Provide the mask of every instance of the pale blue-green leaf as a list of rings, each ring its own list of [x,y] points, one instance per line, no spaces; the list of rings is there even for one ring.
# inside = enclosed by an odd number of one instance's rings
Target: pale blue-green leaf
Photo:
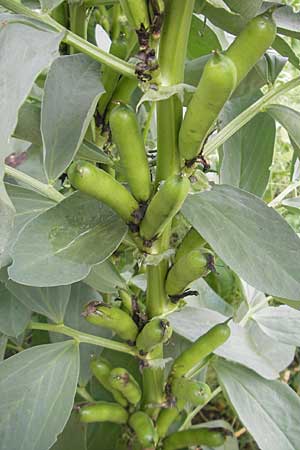
[[[1,172],[3,173],[0,166],[0,217],[1,217],[0,224],[0,268],[6,265],[9,261],[9,256],[7,252],[7,246],[13,229],[15,212],[8,198],[5,190],[4,185],[1,180]],[[0,161],[0,165],[1,167],[1,159]]]
[[[5,335],[1,335],[0,338],[0,361],[2,361],[4,359],[8,337]]]
[[[300,62],[299,58],[292,47],[289,44],[285,39],[278,35],[277,35],[274,42],[273,42],[272,46],[279,54],[285,58],[298,69],[299,69]]]
[[[55,60],[51,67],[46,80],[41,115],[41,129],[44,146],[44,168],[49,181],[56,180],[66,169],[74,157],[82,142],[95,110],[98,101],[104,89],[100,81],[100,65],[86,55],[79,54],[68,56],[63,56]]]
[[[239,0],[224,0],[227,5],[235,12],[239,14],[248,19],[252,18],[253,17],[257,14],[261,7],[263,2],[263,0],[243,0],[242,2]]]
[[[195,15],[193,15],[192,20],[189,37],[187,52],[187,58],[190,60],[209,54],[216,50],[222,50],[220,43],[216,35],[212,29],[205,22]]]
[[[273,157],[276,131],[275,121],[265,113],[260,113],[253,118],[250,122],[243,127],[223,145],[223,157],[220,174],[221,178],[221,183],[239,187],[258,196],[262,196],[268,184]],[[222,114],[222,126],[225,126],[249,106],[261,97],[261,93],[253,95],[236,98],[227,103]]]
[[[57,441],[51,449],[52,450],[87,450],[86,444],[87,436],[87,427],[79,421],[79,415],[77,412],[73,412],[70,417],[68,422],[65,427],[63,431],[59,436]]]
[[[300,346],[300,312],[287,306],[280,306],[278,307],[268,307],[260,310],[253,315],[253,318],[265,334],[280,342],[293,345]]]
[[[183,213],[186,218],[213,248],[221,259],[233,269],[240,277],[259,290],[268,294],[299,301],[300,279],[300,239],[280,215],[254,195],[233,187],[225,185],[216,185],[209,191],[197,194],[189,195],[183,207]]]
[[[257,443],[261,450],[298,450],[300,446],[299,421],[300,411],[300,399],[297,395],[289,386],[278,381],[271,381],[263,379],[252,371],[236,364],[229,363],[224,360],[219,360],[215,364],[219,379],[239,418]]]
[[[64,1],[62,0],[40,0],[41,7],[43,12],[49,12],[51,11],[58,6]]]
[[[40,102],[26,101],[19,110],[18,117],[18,122],[13,134],[15,137],[32,143],[33,144],[40,146],[42,145],[42,140],[40,128],[40,121],[41,107]]]
[[[82,315],[85,305],[91,301],[96,300],[101,300],[101,296],[93,289],[83,283],[76,283],[72,285],[70,298],[64,318],[65,325],[83,332],[104,337],[111,337],[111,332],[106,329],[93,325],[86,321]],[[91,373],[89,367],[90,359],[92,354],[98,354],[102,349],[89,344],[80,344],[80,369],[79,384],[85,386],[88,382],[91,376]],[[51,333],[51,340],[56,341],[67,339],[62,335]]]
[[[261,355],[263,355],[264,359],[279,373],[286,369],[293,362],[295,355],[296,348],[295,345],[280,342],[276,339],[272,338],[263,332],[258,325],[256,321],[252,320],[245,327],[257,352]]]
[[[77,153],[76,154],[76,158],[81,159],[87,160],[93,162],[109,165],[113,165],[113,163],[111,159],[105,154],[103,150],[87,140],[84,140],[81,145]]]
[[[62,34],[40,29],[20,23],[12,23],[2,22],[0,29],[0,46],[1,50],[0,57],[0,99],[1,97],[0,112],[1,119],[0,128],[0,144],[2,151],[15,127],[17,122],[18,111],[20,107],[29,93],[35,79],[38,74],[57,56],[59,44],[62,38]]]
[[[238,323],[230,322],[231,334],[229,340],[215,351],[216,354],[232,361],[238,362],[254,370],[262,376],[268,379],[276,379],[281,371],[286,367],[294,353],[286,345],[280,346],[273,340],[273,348],[277,348],[278,360],[274,361],[269,357],[269,349],[262,346],[259,348],[253,340],[251,334],[248,329],[241,327]],[[226,321],[228,317],[215,311],[203,308],[197,308],[188,306],[183,310],[170,315],[169,319],[175,332],[180,335],[193,342],[216,324]],[[287,363],[287,353],[289,357]]]
[[[119,245],[127,231],[127,227],[113,211],[105,205],[79,192],[75,192],[57,205],[44,212],[25,225],[19,235],[12,252],[13,264],[9,269],[9,277],[21,284],[43,287],[70,284],[85,278],[89,273],[93,265],[105,261]]]
[[[11,243],[15,241],[18,234],[25,224],[44,211],[55,205],[55,202],[51,200],[37,192],[27,188],[14,184],[6,183],[6,187],[7,193],[12,202],[14,206],[16,211],[14,223],[14,227],[12,235],[10,239]]]
[[[0,395],[1,399],[0,410],[0,450],[16,449],[21,450],[48,450],[55,442],[67,422],[72,410],[78,377],[79,363],[78,346],[73,340],[61,343],[38,346],[24,351],[0,363]]]
[[[199,295],[195,296],[188,297],[188,305],[198,308],[206,308],[214,310],[229,317],[233,315],[233,309],[231,305],[226,302],[220,297],[216,293],[208,284],[202,277],[191,285],[191,290],[197,290]]]
[[[98,264],[93,266],[87,278],[84,279],[84,282],[98,291],[105,293],[115,293],[117,290],[117,288],[126,288],[126,282],[120,275],[113,263],[107,260],[103,263]]]
[[[300,146],[300,129],[299,125],[300,117],[300,113],[297,111],[289,107],[284,105],[275,104],[267,107],[266,112],[271,115],[271,117],[281,124],[287,131],[290,136],[297,146]]]
[[[7,289],[26,307],[33,311],[34,311],[47,317],[52,321],[56,323],[60,323],[64,321],[64,316],[70,297],[71,285],[52,287],[42,287],[44,288],[27,286],[13,282],[12,280],[8,280],[6,284]]]
[[[31,311],[21,303],[19,301],[6,287],[4,283],[0,283],[0,332],[8,336],[17,337],[24,331],[30,320],[31,315]]]

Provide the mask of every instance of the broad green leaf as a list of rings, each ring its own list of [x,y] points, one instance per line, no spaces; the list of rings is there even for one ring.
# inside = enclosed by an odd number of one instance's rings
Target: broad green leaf
[[[78,377],[79,363],[78,346],[74,341],[38,346],[24,351],[0,363],[0,395],[1,399],[0,410],[0,450],[12,449],[33,450],[48,450],[54,443],[66,424],[72,410]]]
[[[263,0],[243,0],[242,2],[239,0],[224,0],[227,5],[235,12],[243,16],[244,17],[249,19],[255,16],[259,11],[263,3]]]
[[[295,11],[291,6],[285,5],[285,6],[278,8],[274,14],[274,16],[278,29],[278,33],[298,39],[300,39],[300,34],[299,30],[300,24],[300,13]],[[264,9],[266,9],[270,6],[268,2],[264,2]]]
[[[17,125],[14,131],[14,135],[15,137],[32,143],[33,144],[40,146],[42,145],[42,140],[40,128],[40,121],[41,107],[40,102],[26,101],[19,110],[18,119]]]
[[[216,35],[205,22],[195,15],[193,15],[189,37],[188,47],[187,52],[187,58],[191,60],[208,54],[217,49],[222,50],[221,46],[218,39]]]
[[[43,287],[58,286],[79,281],[87,276],[93,265],[105,261],[119,245],[125,235],[127,227],[113,211],[105,205],[79,192],[75,192],[57,205],[41,214],[24,226],[12,251],[13,264],[9,269],[10,278],[20,284]]]
[[[44,166],[46,174],[50,182],[56,180],[66,169],[74,157],[82,142],[95,110],[98,101],[104,89],[100,81],[100,65],[86,55],[79,54],[68,56],[63,56],[56,59],[50,68],[45,85],[45,91],[43,99],[41,118],[41,129],[44,146]]]
[[[1,97],[0,112],[1,119],[0,128],[0,139],[1,149],[6,144],[17,123],[17,117],[19,108],[29,93],[36,77],[45,67],[47,67],[57,54],[62,35],[54,32],[40,29],[20,23],[3,21],[0,27],[0,46],[1,50],[0,59],[0,99]],[[7,19],[9,15],[3,15]]]
[[[124,448],[119,445],[118,442],[122,435],[122,429],[119,425],[110,423],[101,423],[90,427],[92,427],[92,431],[89,433],[87,450],[100,450],[99,445],[100,443],[100,447],[106,450],[125,450],[127,446]]]
[[[41,7],[43,12],[49,12],[51,11],[58,6],[64,1],[62,0],[40,0]]]
[[[250,370],[238,365],[234,365],[223,360],[219,360],[215,365],[219,379],[230,401],[242,422],[257,443],[261,450],[268,450],[272,449],[281,450],[298,450],[300,446],[299,422],[300,410],[300,399],[297,395],[289,386],[278,381],[269,381],[262,378]]]
[[[299,58],[296,54],[292,47],[288,44],[285,39],[277,35],[275,40],[272,45],[273,48],[282,56],[287,58],[289,62],[299,69],[300,62]]]
[[[1,216],[0,225],[0,268],[6,265],[9,260],[7,253],[7,247],[10,237],[11,233],[13,229],[14,219],[15,212],[7,197],[7,195],[3,184],[1,181],[1,173],[2,171],[0,166],[0,218]],[[0,165],[1,167],[1,160]]]
[[[63,322],[65,311],[70,298],[71,287],[69,285],[53,287],[37,287],[27,286],[13,282],[12,280],[8,280],[6,284],[7,289],[26,307],[29,309],[45,316],[55,323],[59,323]]]
[[[0,335],[0,361],[2,361],[4,359],[8,337],[5,335]]]
[[[86,321],[82,315],[85,305],[92,300],[101,300],[101,296],[93,289],[83,283],[76,283],[72,285],[69,302],[65,313],[64,320],[65,325],[83,332],[104,337],[111,337],[111,333],[106,329],[93,325]],[[91,355],[99,353],[101,349],[90,344],[80,344],[80,367],[79,384],[85,386],[88,382],[91,376],[89,366]],[[58,335],[51,332],[51,340],[58,342],[66,338],[62,335]]]
[[[37,192],[27,188],[18,185],[6,183],[6,189],[9,196],[16,210],[15,218],[14,223],[13,235],[10,239],[11,242],[16,240],[18,234],[25,224],[44,211],[55,205],[55,202],[51,200]]]
[[[19,301],[6,287],[1,281],[0,286],[0,332],[8,336],[17,337],[24,331],[30,320],[31,315],[31,311],[21,303]]]
[[[232,361],[238,362],[254,370],[266,379],[275,379],[279,376],[279,372],[287,367],[287,366],[293,359],[295,348],[285,345],[280,345],[274,340],[272,340],[272,345],[277,354],[276,358],[270,356],[269,339],[266,335],[267,342],[261,341],[261,346],[258,347],[251,334],[250,330],[242,327],[237,323],[231,322],[230,325],[231,331],[231,335],[227,342],[217,349],[214,353]],[[186,306],[182,311],[171,314],[169,318],[173,328],[176,333],[193,342],[216,324],[226,321],[229,317],[214,311],[203,308]]]
[[[65,427],[63,431],[59,436],[57,441],[51,449],[52,450],[85,450],[87,449],[86,445],[86,441],[87,427],[79,421],[79,415],[77,412],[73,412],[70,417],[68,422]]]
[[[105,293],[115,293],[117,290],[117,288],[121,288],[126,286],[125,280],[121,277],[119,273],[113,264],[109,260],[104,262],[93,266],[87,278],[84,279],[84,282],[92,287],[98,291]]]
[[[266,112],[274,119],[282,125],[287,131],[292,140],[294,141],[297,146],[300,146],[300,129],[299,125],[300,117],[300,113],[297,111],[289,107],[284,105],[274,104],[275,105],[270,105],[266,108]]]
[[[262,292],[292,300],[299,300],[300,282],[300,240],[293,230],[279,214],[254,195],[233,187],[225,185],[214,185],[211,190],[202,193],[190,195],[183,206],[183,213],[186,218],[211,246],[222,260],[228,265],[244,280]]]
[[[264,333],[280,342],[300,346],[300,312],[287,306],[282,306],[278,307],[268,307],[260,310],[253,315],[253,318]]]
[[[233,316],[233,310],[232,306],[223,300],[209,285],[202,277],[191,285],[191,290],[196,290],[199,295],[188,297],[188,302],[189,306],[194,306],[198,308],[206,308],[214,310],[218,312],[227,316]]]
[[[27,101],[22,106],[19,111],[18,121],[17,126],[14,132],[15,137],[31,142],[34,148],[39,148],[42,153],[42,137],[40,128],[41,104],[38,102],[31,102]],[[94,144],[86,140],[84,140],[80,146],[78,151],[76,154],[76,158],[85,159],[94,162],[111,165],[112,163],[111,159],[104,152],[104,151]],[[39,162],[40,164],[40,157]]]
[[[276,131],[275,121],[266,113],[261,113],[256,116],[225,143],[223,147],[223,158],[221,168],[221,183],[239,187],[258,196],[262,196],[268,184],[273,157]],[[241,97],[232,100],[225,105],[222,116],[222,126],[226,125],[259,98],[261,94]]]

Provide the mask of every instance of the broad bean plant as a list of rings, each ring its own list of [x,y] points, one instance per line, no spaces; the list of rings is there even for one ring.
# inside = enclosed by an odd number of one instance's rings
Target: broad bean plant
[[[296,75],[300,67],[293,43],[300,39],[300,14],[284,3],[257,0],[65,0],[0,0],[0,361],[0,450],[152,450],[201,449],[238,450],[241,444],[235,424],[239,421],[261,450],[300,450],[300,398],[282,378],[282,372],[293,362],[300,335],[300,239],[286,218],[286,211],[299,216],[300,113],[285,100],[285,95],[300,85],[300,76],[287,79],[282,72],[288,64]],[[281,192],[270,194],[270,175],[278,127],[286,128],[292,150],[291,183]],[[234,424],[217,407],[212,421],[202,412],[221,398],[232,412]]]

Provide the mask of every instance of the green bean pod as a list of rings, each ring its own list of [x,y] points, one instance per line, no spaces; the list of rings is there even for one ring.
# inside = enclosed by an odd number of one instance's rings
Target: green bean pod
[[[202,247],[205,246],[206,242],[202,236],[193,228],[191,228],[187,233],[183,239],[179,247],[177,248],[175,256],[175,262],[176,262],[182,257],[186,255],[190,252],[194,250]]]
[[[120,392],[132,405],[136,405],[140,402],[142,395],[141,389],[139,385],[132,375],[124,368],[114,368],[110,374],[109,380],[112,387]]]
[[[121,406],[117,404],[102,401],[94,404],[89,405],[81,407],[79,412],[80,416],[80,421],[84,423],[106,422],[110,422],[119,424],[123,424],[127,423],[128,418],[128,414],[126,410]]]
[[[207,384],[196,380],[192,380],[184,377],[174,379],[172,386],[172,393],[178,401],[184,402],[193,406],[197,406],[204,405],[211,396],[211,390]]]
[[[83,314],[86,320],[90,323],[110,329],[116,333],[119,337],[127,341],[134,342],[138,333],[138,327],[130,316],[124,311],[118,308],[106,304],[102,302],[92,301],[87,305]]]
[[[222,323],[216,325],[203,335],[198,338],[193,344],[176,358],[171,369],[171,379],[178,378],[189,374],[189,372],[197,370],[201,365],[204,359],[212,353],[229,339],[231,331],[227,323]]]
[[[175,404],[167,408],[161,409],[157,421],[156,426],[159,437],[162,438],[166,436],[172,424],[177,420],[180,415],[180,414],[184,409],[186,402],[182,400],[177,399]]]
[[[273,20],[272,11],[270,10],[250,20],[246,26],[229,47],[226,52],[227,57],[229,57],[235,65],[237,70],[237,85],[241,82],[275,40],[277,30],[275,21]]]
[[[145,0],[120,0],[120,3],[127,18],[129,23],[135,30],[139,30],[143,28],[148,29],[150,25],[150,22],[147,1]]]
[[[193,250],[178,260],[171,268],[168,273],[165,286],[166,292],[169,296],[174,296],[179,295],[194,281],[207,275],[213,267],[213,255],[206,249],[201,249]]]
[[[168,320],[159,318],[155,318],[148,322],[139,334],[136,340],[136,345],[141,354],[146,354],[152,351],[155,347],[159,345],[167,342],[171,337],[172,333],[172,329]]]
[[[96,167],[91,163],[86,161],[78,160],[71,165],[68,171],[68,177],[73,187],[105,203],[118,213],[126,223],[137,223],[139,220],[139,204],[124,186],[123,186],[105,171]]]
[[[142,447],[148,450],[155,448],[158,440],[158,435],[156,429],[152,420],[149,415],[141,411],[138,411],[131,415],[129,419],[129,424],[135,433]]]
[[[127,400],[124,398],[120,392],[112,388],[109,381],[110,371],[111,373],[112,368],[111,364],[106,359],[102,357],[92,358],[90,364],[90,368],[92,373],[102,386],[113,395],[114,398],[121,406],[126,407],[128,404]]]
[[[179,148],[181,156],[184,161],[192,161],[198,156],[207,137],[211,129],[218,117],[224,105],[231,95],[236,86],[237,78],[237,73],[235,65],[230,58],[216,52],[205,66],[202,76],[195,92],[188,106],[179,134]]]
[[[179,212],[188,194],[190,187],[190,183],[187,177],[180,175],[176,175],[168,178],[162,185],[150,202],[140,226],[140,234],[145,241],[149,241],[153,240],[159,236],[177,213]]]
[[[130,106],[121,104],[112,110],[110,117],[110,126],[114,143],[117,145],[120,155],[122,165],[125,171],[126,177],[131,191],[134,197],[140,202],[146,202],[149,198],[151,194],[151,179],[149,166],[145,147],[136,114]]]
[[[211,447],[218,447],[224,444],[225,440],[224,435],[219,431],[214,430],[210,428],[193,428],[191,429],[174,433],[169,436],[164,440],[162,450],[177,450],[193,446],[201,446],[203,445]]]

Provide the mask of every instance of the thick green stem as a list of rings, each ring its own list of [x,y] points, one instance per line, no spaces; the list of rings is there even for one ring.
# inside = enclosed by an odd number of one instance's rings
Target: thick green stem
[[[34,189],[50,199],[58,203],[64,199],[64,195],[58,192],[52,185],[48,185],[43,183],[28,175],[18,170],[7,165],[5,165],[5,174],[14,178],[17,180],[29,185]]]
[[[104,51],[77,35],[66,29],[48,15],[30,9],[15,0],[0,0],[0,5],[9,10],[43,22],[51,26],[55,30],[64,34],[62,41],[71,46],[79,51],[88,55],[95,60],[108,66],[120,73],[132,78],[136,78],[135,71],[135,66],[120,59]]]
[[[260,112],[264,111],[265,108],[279,96],[299,86],[300,84],[300,77],[297,77],[282,85],[278,87],[273,88],[266,94],[260,99],[253,104],[234,119],[227,125],[214,137],[208,141],[204,148],[203,153],[204,156],[207,156],[215,151],[219,147],[225,143],[230,138]]]
[[[168,86],[182,83],[184,78],[184,64],[185,60],[190,27],[195,0],[169,0],[166,5],[165,18],[161,38],[159,53],[159,61],[162,85]],[[157,117],[158,127],[157,131],[158,141],[157,168],[156,179],[157,183],[180,170],[180,166],[179,152],[178,145],[178,135],[182,119],[182,106],[180,100],[176,95],[166,100],[157,103]]]
[[[134,356],[138,356],[138,352],[137,349],[126,344],[115,341],[105,338],[92,335],[73,329],[62,324],[51,324],[47,323],[31,322],[28,327],[30,329],[40,330],[44,331],[48,331],[65,335],[71,337],[80,343],[86,343],[91,344],[116,351],[125,353],[130,354]]]

